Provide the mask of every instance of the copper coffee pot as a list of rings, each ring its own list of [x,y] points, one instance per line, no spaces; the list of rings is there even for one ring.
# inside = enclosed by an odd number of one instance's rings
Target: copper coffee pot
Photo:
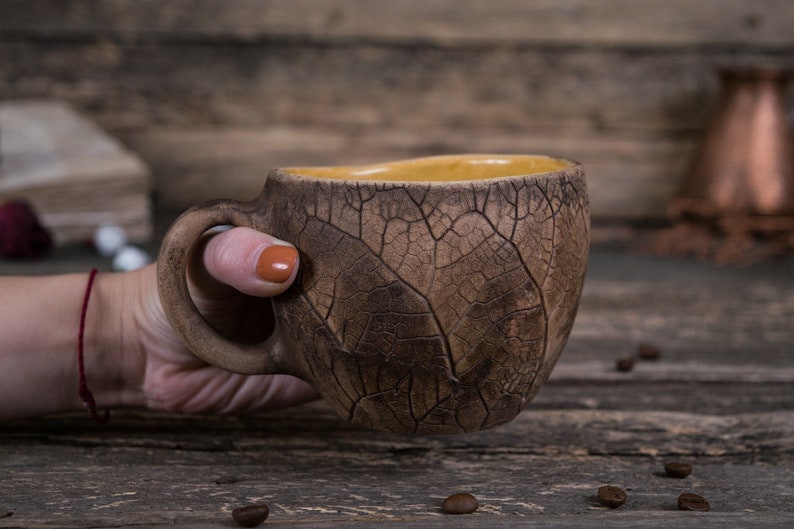
[[[772,229],[776,230],[775,226],[794,228],[794,171],[792,153],[792,134],[787,118],[787,101],[790,72],[775,67],[741,67],[720,69],[721,92],[693,161],[691,168],[671,206],[670,212],[674,220],[695,220],[718,223],[725,230],[727,224],[741,223],[748,231]]]
[[[749,264],[794,251],[794,181],[793,134],[787,119],[787,103],[790,71],[769,66],[765,67],[735,67],[719,69],[720,93],[688,172],[670,205],[669,212],[672,226],[662,230],[652,238],[648,249],[655,254],[688,256],[723,264]]]

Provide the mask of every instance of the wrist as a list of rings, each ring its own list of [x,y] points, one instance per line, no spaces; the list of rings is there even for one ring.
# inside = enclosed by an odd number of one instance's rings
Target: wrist
[[[146,361],[137,340],[135,311],[139,289],[136,273],[98,273],[95,279],[87,306],[84,350],[85,378],[99,409],[141,406],[144,401],[141,387]]]

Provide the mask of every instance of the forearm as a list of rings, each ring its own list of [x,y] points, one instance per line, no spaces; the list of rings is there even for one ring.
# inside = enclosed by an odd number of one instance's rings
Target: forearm
[[[83,405],[78,395],[79,379],[77,349],[81,311],[89,274],[76,274],[45,277],[0,277],[0,419],[27,417],[82,409]],[[84,346],[85,376],[99,408],[134,405],[139,397],[128,383],[124,357],[129,344],[125,342],[123,316],[118,309],[124,305],[113,299],[122,292],[123,277],[110,274],[98,274],[88,304],[85,323]]]

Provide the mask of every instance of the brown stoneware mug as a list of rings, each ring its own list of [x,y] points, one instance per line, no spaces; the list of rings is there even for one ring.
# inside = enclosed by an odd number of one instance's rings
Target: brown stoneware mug
[[[207,362],[238,373],[287,373],[309,381],[342,417],[359,426],[379,430],[422,433],[455,433],[487,429],[513,419],[547,379],[569,336],[581,296],[589,247],[589,210],[584,172],[581,164],[563,159],[531,155],[453,155],[422,158],[362,167],[300,167],[272,170],[259,197],[250,202],[215,200],[196,205],[181,216],[166,234],[158,261],[158,286],[167,316],[193,352]],[[273,300],[276,328],[262,343],[238,343],[225,337],[209,326],[192,303],[186,284],[187,257],[204,232],[217,225],[247,226],[293,243],[299,249],[301,268],[294,286]]]

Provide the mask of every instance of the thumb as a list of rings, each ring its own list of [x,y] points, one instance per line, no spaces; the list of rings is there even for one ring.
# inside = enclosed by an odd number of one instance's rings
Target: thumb
[[[193,259],[194,268],[191,272],[192,280],[206,291],[211,291],[213,286],[228,285],[245,294],[263,297],[275,296],[285,291],[295,280],[299,263],[298,253],[294,246],[270,235],[248,228],[236,227],[210,235],[199,248],[200,254]]]

